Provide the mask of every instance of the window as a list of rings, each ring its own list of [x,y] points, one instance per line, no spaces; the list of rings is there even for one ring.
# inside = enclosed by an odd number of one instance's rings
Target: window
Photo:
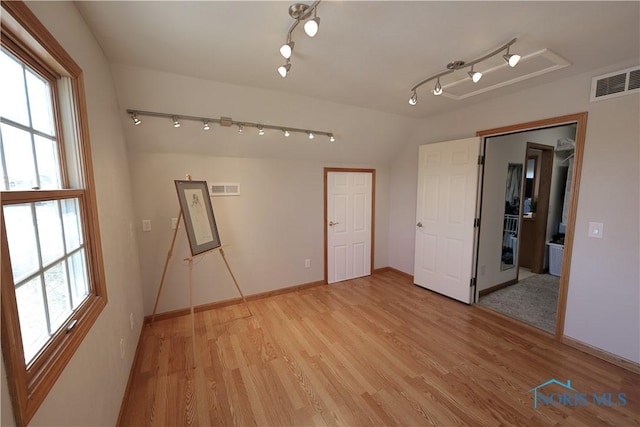
[[[3,179],[0,184],[2,211],[2,343],[16,422],[20,426],[28,423],[106,304],[106,294],[101,256],[82,81],[82,71],[22,2],[2,2],[3,19],[0,58],[0,167]]]

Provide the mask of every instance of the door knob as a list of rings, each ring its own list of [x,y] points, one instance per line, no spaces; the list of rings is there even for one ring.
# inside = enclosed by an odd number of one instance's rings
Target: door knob
[[[421,222],[418,222],[417,225],[418,228],[422,228],[423,226]]]
[[[335,222],[331,221],[329,222],[329,226],[333,226],[339,224],[339,222]]]

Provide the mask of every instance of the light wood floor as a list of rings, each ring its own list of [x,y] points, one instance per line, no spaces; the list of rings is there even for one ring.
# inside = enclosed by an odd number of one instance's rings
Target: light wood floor
[[[485,310],[458,303],[410,284],[407,278],[391,271],[376,276],[300,291],[250,302],[254,317],[242,319],[247,313],[241,304],[196,314],[197,368],[191,368],[192,351],[189,316],[155,322],[153,326],[145,326],[131,390],[120,423],[124,426],[205,426],[414,425],[640,425],[640,376],[561,344],[542,332],[508,321]],[[535,409],[532,388],[554,378],[564,383],[570,378],[573,389],[586,393],[626,393],[627,406],[545,406]]]

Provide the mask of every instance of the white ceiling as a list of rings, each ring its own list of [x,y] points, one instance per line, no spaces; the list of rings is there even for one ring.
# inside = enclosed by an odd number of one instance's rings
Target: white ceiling
[[[234,1],[167,2],[145,1],[87,1],[76,4],[104,51],[109,61],[215,81],[280,91],[412,117],[423,117],[480,101],[516,90],[640,57],[640,2],[401,2],[323,1],[318,8],[321,24],[319,34],[313,39],[306,37],[300,25],[292,35],[296,43],[290,75],[283,80],[275,70],[284,62],[278,51],[293,20],[288,15],[289,2],[263,1],[254,2]],[[526,55],[546,47],[570,62],[570,66],[532,79],[462,100],[431,96],[426,85],[419,90],[419,104],[413,108],[407,102],[411,87],[426,77],[444,69],[451,60],[472,60],[502,45],[514,37],[518,39],[511,51]]]

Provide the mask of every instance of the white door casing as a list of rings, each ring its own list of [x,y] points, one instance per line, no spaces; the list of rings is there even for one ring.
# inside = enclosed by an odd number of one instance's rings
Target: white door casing
[[[333,283],[371,274],[372,262],[372,227],[373,195],[374,171],[333,171],[325,171],[326,177],[326,222],[325,227],[327,238],[327,283]]]
[[[417,197],[414,282],[418,285],[465,303],[470,304],[472,296],[471,279],[473,277],[474,253],[476,234],[474,226],[477,199],[479,138],[473,138],[422,145],[419,150],[418,192]]]

